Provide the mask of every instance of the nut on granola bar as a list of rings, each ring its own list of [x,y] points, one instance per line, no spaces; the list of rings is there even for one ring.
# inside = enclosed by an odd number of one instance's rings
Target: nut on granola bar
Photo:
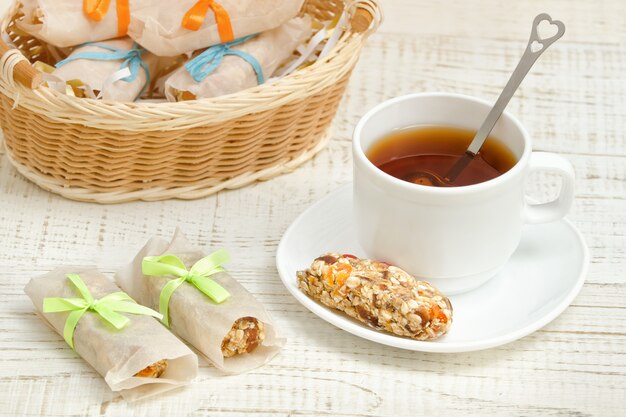
[[[339,310],[377,330],[384,330],[393,334],[418,340],[430,340],[438,338],[447,332],[452,322],[452,307],[448,298],[444,296],[428,282],[418,280],[400,268],[379,261],[357,258],[351,255],[342,255],[334,253],[328,253],[314,260],[309,269],[297,272],[299,288],[310,297],[332,308]]]
[[[168,365],[167,360],[160,360],[145,368],[134,375],[135,377],[154,378],[159,378],[163,374],[166,369]]]
[[[236,321],[222,342],[221,349],[224,357],[228,358],[239,354],[250,353],[262,343],[265,337],[264,328],[263,323],[252,317],[243,317]]]

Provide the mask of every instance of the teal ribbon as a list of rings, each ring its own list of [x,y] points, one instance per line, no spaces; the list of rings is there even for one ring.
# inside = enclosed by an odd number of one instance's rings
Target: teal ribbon
[[[265,81],[262,68],[257,59],[249,53],[239,50],[231,49],[231,47],[241,44],[253,38],[258,35],[249,35],[235,40],[210,47],[200,54],[185,64],[185,68],[196,82],[201,82],[219,66],[226,55],[233,55],[238,56],[248,62],[252,67],[256,75],[258,84],[263,84]]]
[[[74,333],[78,322],[86,312],[90,311],[97,314],[104,320],[120,331],[125,326],[131,321],[119,312],[124,312],[139,315],[146,315],[162,319],[162,315],[151,309],[137,304],[130,296],[123,292],[117,292],[109,294],[99,299],[94,299],[87,287],[78,274],[67,274],[66,276],[78,291],[82,298],[68,298],[52,297],[44,298],[43,303],[43,313],[70,312],[65,322],[63,335],[65,340],[70,347],[74,350]]]
[[[129,68],[130,75],[120,80],[127,82],[132,82],[137,78],[140,68],[143,69],[146,75],[146,81],[141,91],[138,96],[142,96],[141,95],[150,83],[150,75],[148,67],[141,57],[147,50],[134,43],[130,50],[121,49],[116,47],[99,43],[87,43],[80,46],[94,46],[110,52],[84,51],[70,56],[54,65],[58,68],[70,62],[80,59],[111,61],[123,60],[120,69]]]

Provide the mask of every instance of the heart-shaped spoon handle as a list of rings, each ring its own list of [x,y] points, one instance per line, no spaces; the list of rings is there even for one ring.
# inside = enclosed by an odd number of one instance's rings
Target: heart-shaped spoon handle
[[[448,182],[454,181],[459,174],[477,153],[480,149],[522,81],[538,58],[544,51],[564,34],[565,30],[565,26],[561,21],[553,20],[547,13],[542,13],[535,17],[532,28],[530,37],[526,49],[519,62],[493,107],[474,137],[465,154],[450,170],[445,177]],[[551,25],[556,26],[557,30],[556,34],[547,38],[540,38],[538,31],[539,25],[546,20]]]

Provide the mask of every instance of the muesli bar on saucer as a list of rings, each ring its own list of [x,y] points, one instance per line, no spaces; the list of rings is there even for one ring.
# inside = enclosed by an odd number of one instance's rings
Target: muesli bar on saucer
[[[393,334],[418,340],[430,340],[438,338],[447,332],[452,322],[452,307],[450,301],[428,282],[418,280],[400,268],[379,261],[357,258],[351,255],[342,255],[334,253],[329,253],[314,260],[309,269],[296,273],[300,289],[312,298],[330,307],[344,312],[348,315],[378,330],[384,330]]]

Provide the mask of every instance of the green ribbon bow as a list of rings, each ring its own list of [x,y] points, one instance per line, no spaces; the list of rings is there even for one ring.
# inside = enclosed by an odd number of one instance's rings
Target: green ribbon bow
[[[117,292],[109,294],[99,299],[94,299],[83,281],[78,274],[66,274],[67,278],[72,282],[82,297],[83,298],[70,298],[48,297],[43,300],[43,313],[65,312],[70,311],[65,323],[63,335],[65,340],[72,349],[74,349],[74,344],[73,339],[76,326],[83,315],[88,311],[94,312],[107,322],[119,330],[126,326],[131,321],[126,317],[118,312],[123,312],[140,315],[147,315],[161,319],[162,315],[150,308],[139,305],[129,296],[123,292]]]
[[[170,299],[175,290],[185,282],[189,282],[213,301],[218,304],[223,302],[230,297],[230,293],[220,285],[209,277],[216,273],[225,271],[222,265],[230,260],[230,256],[225,250],[220,249],[205,257],[196,262],[188,271],[181,259],[174,255],[168,254],[160,256],[152,256],[144,257],[142,264],[142,271],[144,275],[151,276],[173,275],[180,278],[169,281],[163,288],[160,295],[159,304],[159,309],[163,317],[162,322],[169,328],[170,324],[169,315],[169,305]]]

